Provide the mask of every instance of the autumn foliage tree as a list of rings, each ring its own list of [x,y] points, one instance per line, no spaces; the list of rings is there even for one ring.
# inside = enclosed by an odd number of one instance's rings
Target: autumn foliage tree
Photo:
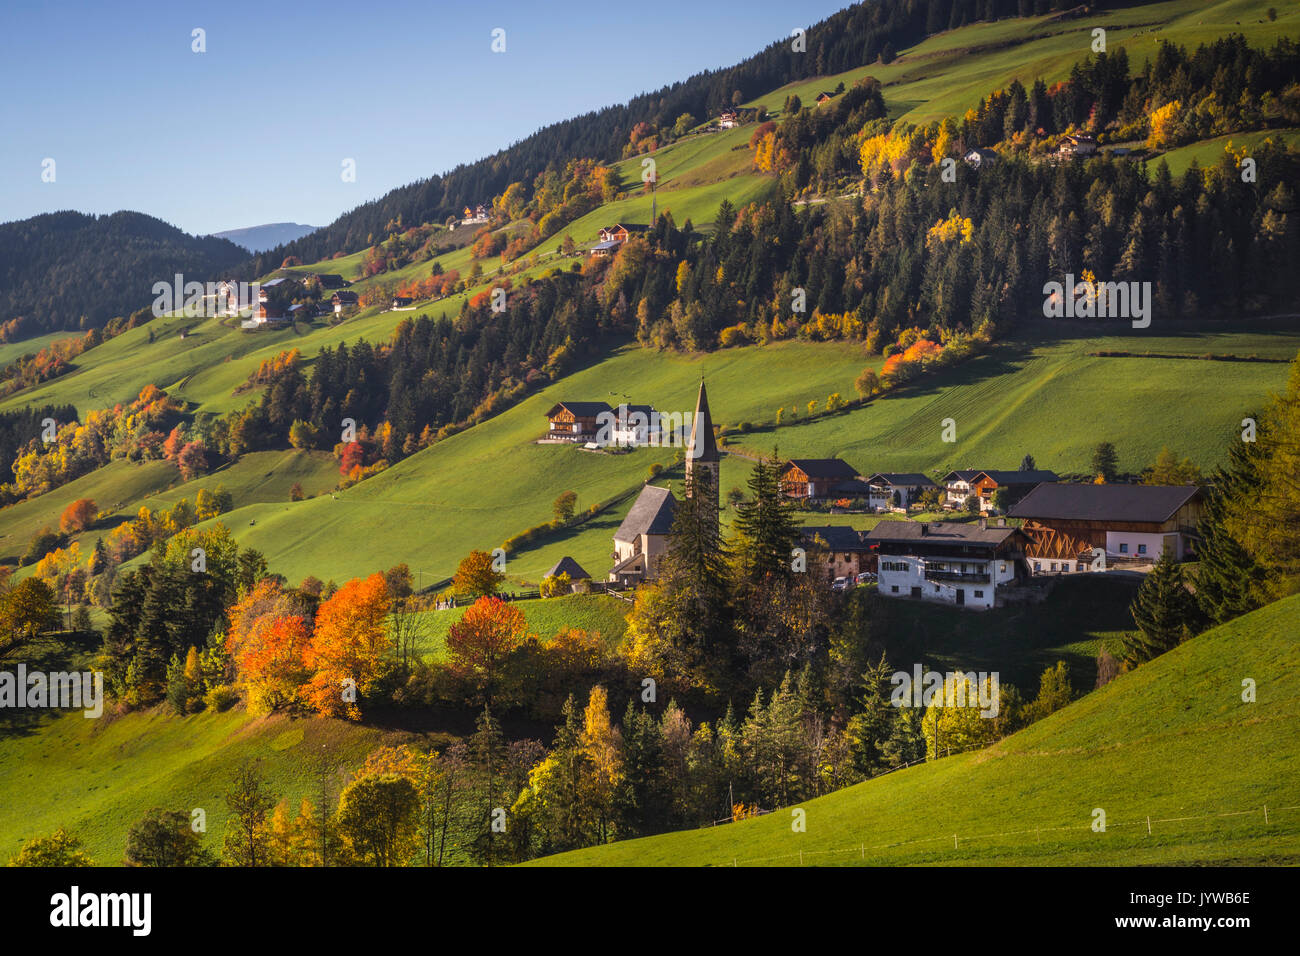
[[[517,607],[498,598],[483,596],[468,609],[462,619],[451,627],[446,642],[451,667],[457,674],[471,683],[483,703],[490,704],[495,694],[499,692],[506,660],[524,641],[527,631],[525,615]]]
[[[387,623],[390,601],[384,575],[376,573],[364,579],[354,579],[346,583],[330,598],[322,603],[317,613],[314,632],[304,658],[305,664],[314,673],[303,689],[306,699],[319,714],[359,720],[361,715],[355,699],[373,690],[382,672],[383,658],[390,645]]]
[[[60,519],[60,529],[65,534],[71,534],[81,532],[92,526],[98,511],[96,503],[92,500],[87,498],[80,498],[70,504],[63,512]]]
[[[486,552],[475,550],[461,561],[453,580],[453,585],[457,593],[476,597],[494,595],[499,589],[504,580],[504,574],[496,569],[492,555]]]
[[[300,688],[309,680],[304,656],[311,639],[311,627],[294,600],[274,579],[267,577],[258,582],[228,613],[227,649],[247,690],[250,707],[255,710],[270,711],[293,708],[301,702]]]

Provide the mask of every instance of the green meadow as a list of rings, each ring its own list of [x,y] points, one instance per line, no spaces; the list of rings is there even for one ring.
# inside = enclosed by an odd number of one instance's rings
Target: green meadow
[[[611,844],[534,861],[534,865],[581,866],[923,865],[1020,866],[1081,865],[1295,865],[1300,862],[1300,740],[1293,731],[1300,716],[1300,690],[1291,676],[1300,665],[1300,596],[1294,596],[1206,633],[986,749],[904,769],[798,805],[806,815],[806,832],[793,832],[791,807],[738,823]],[[1257,681],[1256,702],[1243,702],[1244,677]],[[1097,809],[1105,812],[1105,832],[1093,830]]]

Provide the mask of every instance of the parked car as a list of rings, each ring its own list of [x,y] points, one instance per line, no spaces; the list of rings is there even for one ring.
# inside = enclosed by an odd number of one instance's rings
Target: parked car
[[[843,576],[835,578],[831,588],[836,591],[842,591],[848,588],[848,578]]]
[[[856,584],[861,585],[876,581],[876,573],[872,572],[861,572],[855,577]]]

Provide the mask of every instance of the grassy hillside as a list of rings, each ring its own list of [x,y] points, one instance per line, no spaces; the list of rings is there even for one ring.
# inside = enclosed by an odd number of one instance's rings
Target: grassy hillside
[[[42,525],[56,523],[61,508],[83,494],[126,515],[223,483],[234,495],[236,511],[221,518],[244,544],[264,550],[277,570],[296,581],[308,574],[341,580],[406,561],[424,586],[447,577],[468,550],[496,548],[511,535],[550,519],[552,502],[563,490],[577,491],[580,510],[622,494],[626,500],[591,521],[516,553],[507,568],[512,580],[534,582],[562,556],[569,554],[595,576],[608,569],[612,535],[652,463],[671,464],[676,450],[644,449],[621,455],[591,453],[570,446],[533,444],[545,428],[544,411],[558,400],[645,401],[664,411],[691,412],[700,376],[707,378],[715,423],[725,426],[753,425],[749,433],[732,437],[734,454],[723,462],[721,488],[743,487],[753,462],[745,457],[778,451],[786,457],[842,457],[862,473],[1016,466],[1027,452],[1042,466],[1062,473],[1087,471],[1097,441],[1114,441],[1122,469],[1139,471],[1166,445],[1208,469],[1218,462],[1239,420],[1284,386],[1288,360],[1300,350],[1300,330],[1194,332],[1172,337],[1127,331],[1101,337],[1095,327],[1051,327],[858,409],[805,421],[807,402],[837,391],[850,398],[858,372],[881,361],[848,344],[783,343],[685,356],[627,347],[527,399],[501,415],[426,450],[346,492],[323,493],[337,481],[336,467],[326,454],[259,452],[211,476],[180,486],[172,465],[117,463],[40,498],[0,511],[0,554],[18,556]],[[1213,362],[1195,358],[1096,357],[1101,351],[1255,355],[1274,362]],[[776,408],[798,405],[802,418],[775,428]],[[314,499],[291,503],[287,491],[297,480]],[[943,419],[956,421],[957,442],[941,441]],[[811,523],[848,521],[812,515]],[[1201,400],[1211,382],[1216,401]]]
[[[1119,865],[1179,864],[1294,865],[1300,862],[1300,745],[1293,730],[1300,715],[1300,692],[1291,676],[1300,664],[1300,595],[1208,632],[988,749],[906,769],[806,803],[807,832],[793,833],[788,809],[740,823],[619,843],[544,859],[542,865],[798,865],[840,865]],[[1257,703],[1242,703],[1242,678],[1258,681]],[[1105,833],[1090,828],[1097,807],[1106,812]]]
[[[1048,85],[1067,78],[1072,64],[1090,54],[1093,28],[1105,28],[1108,51],[1125,46],[1133,72],[1138,72],[1146,59],[1154,60],[1158,42],[1165,39],[1192,48],[1232,32],[1243,34],[1250,43],[1271,46],[1276,36],[1300,34],[1300,8],[1277,4],[1269,0],[1174,0],[1093,14],[1073,19],[1058,15],[978,23],[936,35],[904,51],[889,64],[876,63],[833,76],[792,84],[745,104],[779,111],[787,95],[796,93],[804,104],[812,103],[820,90],[833,91],[840,81],[849,86],[864,75],[879,78],[891,117],[919,124],[963,114],[991,91],[1006,87],[1015,78],[1028,88],[1040,76]],[[1265,16],[1269,6],[1277,7],[1277,20],[1270,23]]]

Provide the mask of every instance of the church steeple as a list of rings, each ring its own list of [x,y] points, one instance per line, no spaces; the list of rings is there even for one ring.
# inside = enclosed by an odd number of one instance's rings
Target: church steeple
[[[697,486],[703,495],[710,497],[716,509],[720,501],[719,486],[720,454],[716,443],[705,384],[701,379],[691,431],[690,443],[686,451],[687,494],[693,497]]]
[[[692,423],[690,446],[687,451],[688,469],[690,460],[717,463],[721,460],[715,438],[705,385],[702,378],[697,399],[697,404]]]

